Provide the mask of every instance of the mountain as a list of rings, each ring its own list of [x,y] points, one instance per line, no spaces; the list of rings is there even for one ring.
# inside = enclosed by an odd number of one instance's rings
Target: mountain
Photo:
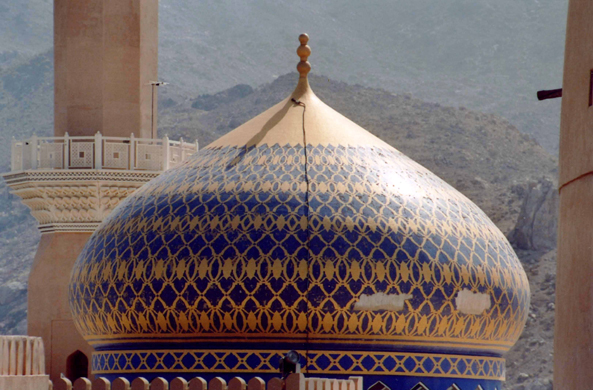
[[[309,32],[313,51],[311,59],[316,73],[353,84],[382,88],[395,93],[410,93],[423,100],[450,106],[463,106],[483,112],[498,113],[515,124],[522,131],[535,137],[548,151],[555,153],[558,147],[559,101],[536,102],[535,92],[540,89],[560,88],[562,79],[562,67],[567,0],[408,0],[386,1],[329,0],[323,1],[254,0],[247,2],[240,0],[160,0],[160,77],[171,84],[161,90],[166,97],[178,100],[184,96],[211,93],[239,84],[258,85],[269,82],[294,67],[298,33]],[[0,64],[12,64],[23,56],[50,49],[52,33],[51,0],[0,0]]]
[[[9,171],[12,138],[23,139],[35,134],[40,136],[52,134],[53,126],[53,57],[51,52],[47,52],[0,71],[0,172]],[[36,223],[18,197],[9,193],[3,179],[0,183],[0,334],[26,334],[26,305],[27,279],[39,239]]]
[[[52,8],[53,0],[0,0],[0,69],[12,66],[42,52],[46,52],[52,45],[53,38],[52,27],[53,23]]]

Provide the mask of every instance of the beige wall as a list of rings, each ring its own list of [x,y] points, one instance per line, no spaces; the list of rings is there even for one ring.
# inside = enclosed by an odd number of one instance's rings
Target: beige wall
[[[99,131],[106,136],[129,136],[132,132],[138,137],[151,137],[152,101],[152,88],[149,82],[157,80],[158,53],[158,0],[54,0],[55,109],[55,136],[61,136],[66,132],[73,136],[82,135],[92,135]]]
[[[593,220],[593,120],[593,107],[589,107],[590,73],[593,67],[593,3],[589,0],[570,0],[568,17],[563,88],[560,145],[560,207],[558,244],[554,354],[554,388],[566,390],[590,389],[593,382],[593,371],[590,367],[593,356]]]
[[[593,123],[593,107],[588,107],[589,97],[590,73],[593,68],[593,9],[593,3],[588,0],[570,0],[569,5],[565,58],[561,121],[560,150],[560,186],[586,173],[593,171],[593,144],[590,130]]]
[[[93,349],[84,340],[75,329],[71,317],[68,299],[68,287],[71,270],[75,261],[90,236],[90,233],[53,233],[42,235],[32,269],[29,277],[28,294],[28,335],[42,337],[44,342],[46,359],[46,369],[52,380],[59,378],[61,373],[66,374],[66,361],[68,356],[75,351],[79,350],[86,354],[90,362]]]
[[[0,376],[0,389],[5,390],[47,390],[49,385],[48,377],[44,375],[39,375],[35,376]]]

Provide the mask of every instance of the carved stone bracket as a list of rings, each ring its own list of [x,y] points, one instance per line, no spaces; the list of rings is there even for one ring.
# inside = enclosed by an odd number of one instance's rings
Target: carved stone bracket
[[[158,176],[159,172],[93,170],[56,170],[48,171],[36,170],[5,174],[4,177],[12,193],[19,196],[24,204],[29,207],[33,216],[37,219],[41,233],[62,232],[93,232],[103,220],[120,202],[145,183]]]

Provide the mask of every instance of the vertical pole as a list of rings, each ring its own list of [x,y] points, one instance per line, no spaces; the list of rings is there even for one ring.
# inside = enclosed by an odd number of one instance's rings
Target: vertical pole
[[[162,140],[163,144],[163,148],[162,165],[161,165],[163,170],[168,170],[170,165],[169,160],[170,162],[169,152],[170,154],[169,145],[169,140],[168,135],[165,135]]]
[[[65,169],[69,169],[70,159],[70,141],[68,132],[65,132],[64,137],[64,148],[63,157],[64,155],[63,161],[64,165],[63,168]]]
[[[155,95],[155,91],[156,85],[153,81],[153,83],[151,83],[152,90],[151,91],[152,96],[151,107],[151,138],[155,139],[156,135],[154,123],[154,109]]]
[[[38,139],[36,135],[32,135],[30,142],[31,154],[31,169],[37,169],[38,143]]]
[[[16,341],[14,338],[10,338],[10,346],[9,367],[9,375],[16,375],[16,364],[17,360],[16,351]]]
[[[95,133],[95,140],[94,144],[95,148],[95,169],[102,169],[102,136],[100,132]]]
[[[13,135],[11,142],[11,171],[21,170],[22,168],[22,163],[21,163],[21,167],[17,167],[17,162],[16,155],[17,157],[16,150],[16,140],[14,136]],[[22,148],[21,150],[21,160],[22,162]]]
[[[184,141],[182,137],[180,137],[180,162],[184,162],[185,158],[184,143]]]
[[[129,168],[130,170],[134,170],[135,166],[135,140],[133,132],[130,137],[130,144],[129,163]]]
[[[32,371],[32,375],[42,375],[40,372],[39,368],[39,364],[38,364],[40,356],[39,345],[38,339],[33,340],[33,354],[32,354],[34,361],[33,359]]]
[[[0,360],[0,375],[4,376],[9,374],[8,373],[8,363],[9,359],[8,344],[9,342],[7,338],[0,338],[0,345],[1,349]]]
[[[25,355],[24,346],[25,346],[24,339],[25,338],[19,337],[17,341],[17,362],[16,375],[23,375],[24,373],[24,359]]]
[[[37,342],[39,345],[38,349],[39,353],[39,355],[37,358],[38,363],[39,367],[39,372],[41,375],[45,374],[45,355],[44,346],[42,338],[37,338]]]

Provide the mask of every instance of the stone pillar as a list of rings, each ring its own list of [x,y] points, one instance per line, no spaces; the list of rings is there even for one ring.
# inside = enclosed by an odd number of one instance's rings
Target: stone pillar
[[[89,238],[91,233],[47,233],[42,235],[29,278],[28,297],[28,335],[42,337],[45,348],[46,370],[49,374],[52,381],[59,379],[61,374],[67,375],[73,371],[67,367],[68,357],[80,350],[90,362],[93,349],[79,334],[75,328],[71,317],[68,299],[68,287],[72,266]],[[91,372],[90,365],[87,370],[89,377]]]
[[[99,132],[105,136],[128,137],[132,132],[144,138],[151,138],[152,108],[153,99],[151,82],[157,80],[158,55],[158,0],[54,0],[55,110],[55,136],[62,136],[66,131],[72,136],[93,135]]]
[[[556,307],[554,352],[554,388],[566,390],[577,390],[590,388],[593,381],[593,372],[590,368],[590,363],[593,359],[593,270],[593,153],[593,108],[590,104],[593,63],[593,3],[588,0],[570,0],[568,16],[562,103],[560,146],[560,166],[559,187],[560,201],[556,290]]]

